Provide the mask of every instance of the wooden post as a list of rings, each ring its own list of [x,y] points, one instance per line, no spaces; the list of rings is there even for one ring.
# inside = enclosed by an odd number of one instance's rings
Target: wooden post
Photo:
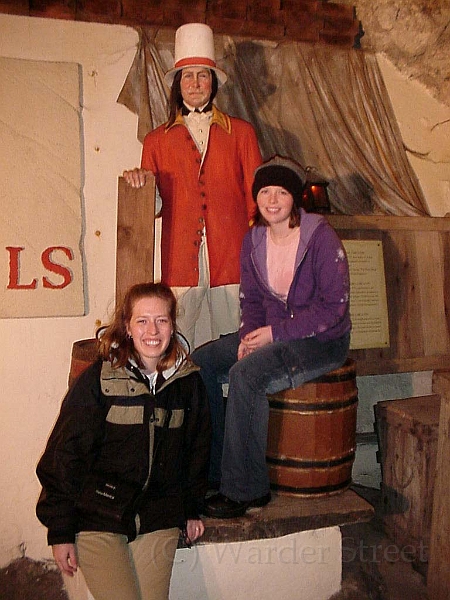
[[[437,457],[436,479],[435,483],[430,545],[430,555],[427,582],[427,586],[430,599],[437,600],[448,600],[450,596],[450,569],[448,568],[450,552],[450,439],[450,372],[442,371],[433,374],[433,391],[441,395],[441,400]]]
[[[119,177],[118,184],[117,231],[116,268],[116,302],[120,300],[130,286],[137,283],[153,281],[154,271],[155,208],[155,182],[153,177],[147,177],[147,182],[145,186],[139,189],[134,188],[127,184],[123,177]]]

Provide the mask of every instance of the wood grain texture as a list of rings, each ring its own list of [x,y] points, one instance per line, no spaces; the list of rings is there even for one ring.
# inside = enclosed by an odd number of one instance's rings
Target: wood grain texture
[[[429,551],[438,440],[440,397],[437,393],[433,395],[378,402],[375,406],[376,423],[379,442],[382,476],[382,487],[383,525],[389,536],[399,548],[404,548],[411,556],[417,570],[423,574],[427,572]]]
[[[450,452],[450,372],[435,374],[433,381],[433,388],[441,397],[436,473],[431,531],[429,568],[427,582],[427,586],[430,599],[435,600],[447,600],[450,596],[450,569],[448,568],[450,552],[450,464],[449,460]]]
[[[328,215],[328,219],[342,239],[369,240],[378,240],[382,241],[386,282],[389,322],[390,346],[386,348],[351,350],[349,355],[357,362],[357,375],[368,375],[441,369],[450,367],[450,267],[448,259],[450,251],[450,218]]]
[[[147,179],[147,184],[142,188],[136,189],[127,184],[124,178],[120,177],[118,183],[117,230],[116,279],[116,303],[122,298],[128,287],[137,283],[153,281],[154,273],[155,205],[155,183],[153,177]]]

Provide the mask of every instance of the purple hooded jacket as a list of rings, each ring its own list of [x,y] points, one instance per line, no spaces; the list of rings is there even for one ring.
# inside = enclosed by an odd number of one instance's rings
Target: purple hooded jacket
[[[301,208],[301,220],[300,237],[294,269],[294,275],[286,302],[269,287],[267,273],[267,240],[268,226],[255,226],[245,236],[241,252],[241,286],[240,293],[241,313],[240,340],[249,332],[270,324],[272,328],[273,341],[285,341],[315,336],[320,342],[339,338],[351,330],[351,322],[349,312],[349,296],[350,288],[348,263],[346,254],[340,239],[325,217],[317,214],[307,213]]]

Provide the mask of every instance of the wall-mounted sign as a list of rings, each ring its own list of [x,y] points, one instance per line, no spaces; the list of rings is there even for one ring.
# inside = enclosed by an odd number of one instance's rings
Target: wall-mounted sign
[[[0,79],[2,83],[0,98],[0,200],[2,225],[0,231],[0,318],[67,316],[80,316],[86,312],[83,287],[81,185],[80,66],[73,63],[57,63],[0,58]]]
[[[351,349],[383,348],[389,346],[389,328],[384,265],[382,242],[378,240],[342,240],[347,253],[349,263],[351,288],[350,299],[350,310],[352,322]]]

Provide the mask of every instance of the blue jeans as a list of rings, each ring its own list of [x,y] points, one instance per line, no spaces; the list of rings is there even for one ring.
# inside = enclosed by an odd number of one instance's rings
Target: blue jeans
[[[343,365],[348,355],[350,335],[346,335],[336,340],[321,342],[314,338],[309,338],[268,344],[237,362],[239,336],[235,333],[220,338],[201,347],[193,353],[192,358],[201,368],[200,373],[205,384],[210,402],[213,433],[210,474],[210,481],[220,477],[220,492],[235,501],[247,501],[266,495],[270,489],[266,463],[266,451],[269,413],[269,406],[266,395],[301,385]],[[220,380],[228,374],[229,386],[227,404],[225,411]],[[221,470],[219,467],[221,455]]]
[[[225,407],[221,381],[228,381],[229,370],[237,361],[237,351],[239,342],[238,333],[222,336],[217,340],[205,344],[195,350],[191,355],[192,360],[201,368],[200,373],[206,388],[210,406],[212,433],[210,457],[209,480],[212,484],[221,481],[221,466],[225,424]]]

